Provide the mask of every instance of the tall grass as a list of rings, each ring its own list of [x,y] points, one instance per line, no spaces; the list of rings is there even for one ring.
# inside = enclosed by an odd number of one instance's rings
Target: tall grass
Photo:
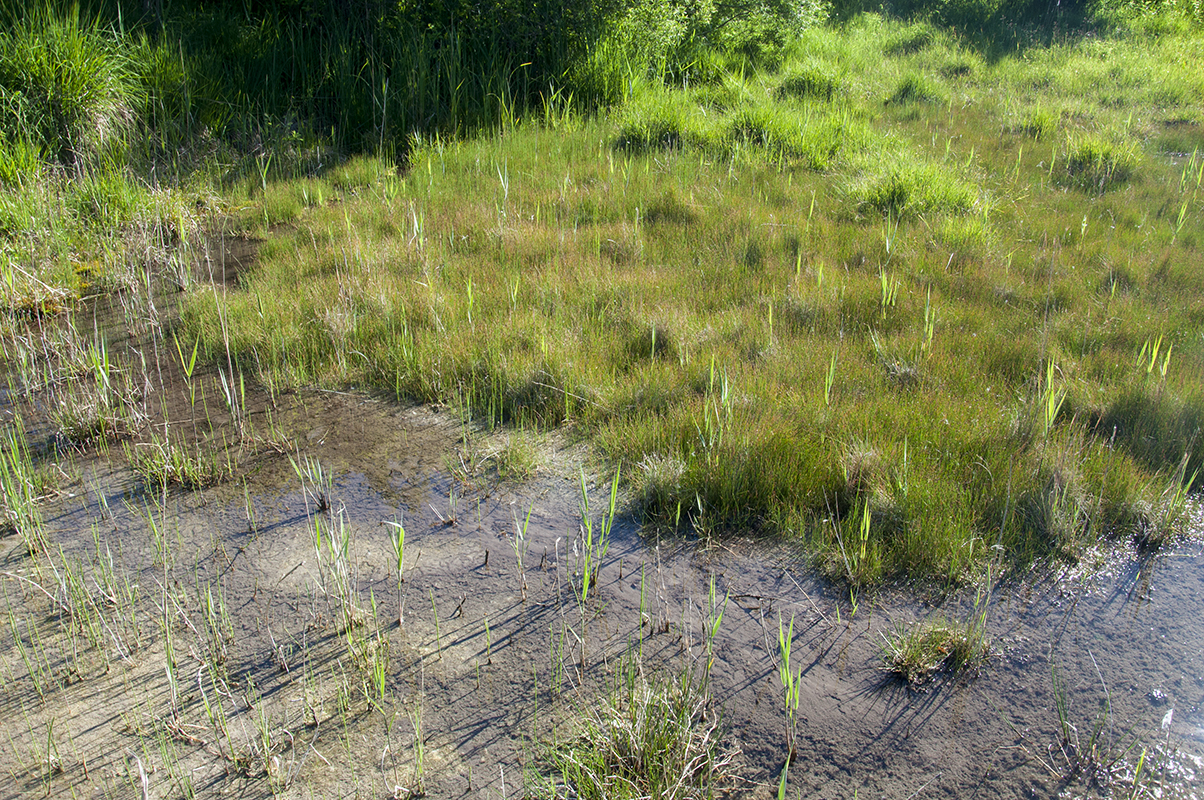
[[[140,102],[140,89],[129,60],[115,35],[82,17],[77,5],[61,14],[42,4],[34,4],[15,17],[13,26],[0,32],[0,128],[10,141],[32,145],[47,157],[73,167],[120,145]]]

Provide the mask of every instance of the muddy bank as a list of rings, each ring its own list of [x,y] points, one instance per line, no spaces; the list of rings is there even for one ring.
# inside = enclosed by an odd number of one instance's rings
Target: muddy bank
[[[967,613],[951,600],[938,612],[889,593],[861,600],[854,614],[847,596],[817,580],[789,546],[731,539],[716,543],[646,539],[621,518],[601,567],[597,594],[581,602],[576,589],[582,565],[578,479],[571,453],[549,459],[531,482],[505,483],[486,472],[467,484],[451,476],[465,442],[463,427],[445,414],[350,394],[310,392],[248,402],[267,418],[291,452],[261,449],[230,479],[205,491],[148,491],[118,458],[78,455],[64,472],[79,475],[43,513],[51,551],[31,556],[18,535],[1,539],[9,634],[0,645],[2,795],[139,796],[144,774],[153,796],[403,796],[421,786],[431,797],[516,797],[534,789],[543,748],[607,695],[608,680],[634,652],[647,673],[698,668],[705,656],[710,581],[728,602],[714,645],[712,686],[730,742],[740,748],[743,780],[732,787],[733,796],[775,797],[788,739],[777,668],[779,622],[794,619],[793,664],[802,671],[796,757],[789,770],[787,795],[809,797],[1128,796],[1143,750],[1142,785],[1164,797],[1195,797],[1202,741],[1204,555],[1195,543],[1153,557],[1102,550],[1098,561],[997,590],[987,612],[994,653],[976,678],[938,679],[918,692],[897,682],[882,668],[883,635],[922,616]],[[81,613],[65,612],[59,576],[73,564],[104,622],[93,644],[82,633]],[[295,465],[320,462],[330,481],[325,509]],[[388,521],[402,521],[406,530],[403,583],[398,581]],[[594,513],[605,507],[607,485],[589,488]],[[346,535],[346,561],[333,559],[330,542]],[[135,597],[105,600],[123,578]]]

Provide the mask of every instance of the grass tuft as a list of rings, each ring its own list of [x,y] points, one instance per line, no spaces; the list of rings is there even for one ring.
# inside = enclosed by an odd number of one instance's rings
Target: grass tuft
[[[51,4],[37,4],[0,38],[0,130],[19,137],[32,136],[32,143],[65,165],[76,166],[119,144],[132,119],[133,108],[140,104],[139,89],[122,47],[96,22],[82,19],[78,5],[66,14],[56,13]]]
[[[584,800],[630,800],[653,797],[669,800],[688,800],[712,797],[733,775],[737,752],[723,745],[719,714],[711,700],[687,672],[674,677],[658,676],[647,678],[633,671],[624,675],[608,696],[583,711],[576,736],[548,750],[550,771],[567,785],[557,788],[557,793],[566,790]]]
[[[841,91],[841,77],[836,69],[821,61],[810,59],[788,72],[777,87],[777,94],[781,97],[792,98],[800,100],[815,99],[830,101]]]
[[[153,436],[149,442],[141,443],[125,448],[131,468],[151,488],[164,489],[175,486],[187,489],[200,489],[217,484],[227,477],[229,469],[220,464],[215,456],[202,454],[198,448],[191,454],[183,447],[172,442],[167,438]]]
[[[850,192],[861,211],[871,211],[897,218],[940,212],[958,214],[970,211],[978,198],[974,187],[945,167],[899,160],[864,175],[853,183]]]
[[[1103,192],[1127,182],[1134,174],[1138,161],[1138,146],[1136,142],[1124,139],[1115,139],[1096,134],[1071,134],[1067,136],[1066,151],[1066,175],[1072,184],[1085,190]]]
[[[943,100],[942,93],[938,86],[923,74],[911,73],[904,77],[893,93],[887,100],[886,104],[905,105],[916,103],[937,103]]]
[[[976,618],[961,622],[940,619],[911,625],[898,624],[889,636],[884,635],[883,658],[888,670],[911,686],[921,686],[939,672],[961,673],[979,668],[989,655],[990,645],[980,619]]]

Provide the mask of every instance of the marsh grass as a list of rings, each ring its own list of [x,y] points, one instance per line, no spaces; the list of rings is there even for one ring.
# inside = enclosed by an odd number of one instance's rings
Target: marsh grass
[[[645,674],[629,655],[612,688],[599,702],[584,708],[570,736],[547,749],[545,756],[552,785],[544,792],[537,789],[537,796],[559,796],[567,790],[582,798],[708,798],[718,795],[735,774],[737,752],[724,744],[720,715],[712,698],[700,688],[697,678],[687,669],[677,674]]]
[[[1121,138],[1112,138],[1097,134],[1068,134],[1065,155],[1066,173],[1071,183],[1084,189],[1101,192],[1114,188],[1126,182],[1134,175],[1138,162],[1138,148],[1135,142]]]
[[[77,117],[72,171],[27,136],[3,139],[14,160],[0,204],[7,327],[57,314],[84,291],[148,285],[158,270],[178,273],[210,209],[224,207],[240,232],[268,237],[256,266],[222,289],[184,292],[177,350],[181,365],[221,364],[228,408],[242,421],[244,386],[373,386],[405,399],[446,404],[511,437],[487,462],[518,478],[535,468],[525,433],[570,425],[628,478],[646,523],[707,534],[744,528],[805,539],[823,570],[861,584],[900,574],[963,582],[983,567],[980,543],[999,534],[1018,564],[1072,553],[1095,536],[1141,537],[1187,445],[1190,475],[1199,468],[1194,305],[1166,301],[1194,291],[1200,168],[1144,154],[1163,124],[1195,113],[1204,88],[1177,64],[1194,63],[1196,39],[1177,32],[1029,42],[1023,51],[987,54],[931,22],[909,24],[867,13],[754,54],[683,44],[653,69],[649,46],[614,39],[571,70],[582,86],[541,86],[502,50],[448,48],[445,29],[411,42],[378,40],[374,51],[348,18],[313,33],[282,18],[278,39],[236,24],[217,42],[222,14],[192,16],[198,38],[174,54],[111,26],[68,20],[102,57],[122,43],[92,110]],[[63,441],[94,442],[140,429],[145,375],[110,352],[107,367],[35,366],[33,337],[11,347],[28,385],[60,390]],[[1137,382],[1121,365],[1162,332],[1175,358]],[[287,114],[292,90],[316,102],[322,123],[338,123],[329,140]],[[321,54],[366,55],[357,85],[339,85]],[[272,54],[347,35],[347,49],[309,50],[286,76]],[[587,83],[617,106],[604,114],[578,114]],[[214,102],[235,77],[253,86],[238,104]],[[1043,373],[1056,363],[1059,386],[1039,415]],[[845,469],[851,448],[877,454],[862,471]],[[159,323],[143,302],[128,315],[150,332]],[[494,119],[500,135],[460,137],[482,119]],[[355,140],[379,155],[342,159],[339,147]]]
[[[975,670],[985,661],[991,650],[982,619],[975,616],[963,621],[937,619],[911,625],[898,624],[890,635],[883,635],[883,659],[889,671],[911,686],[917,687],[926,683],[938,672],[945,671],[955,674]]]
[[[39,504],[53,490],[54,482],[48,468],[35,465],[26,436],[22,420],[19,416],[14,425],[6,426],[0,436],[0,531],[21,533],[28,537],[40,529],[42,522]]]
[[[173,487],[188,489],[198,489],[211,486],[223,480],[233,472],[230,463],[224,463],[220,454],[216,452],[203,452],[198,444],[190,453],[187,446],[173,442],[170,435],[159,436],[155,434],[147,441],[126,445],[125,450],[127,458],[134,473],[142,478],[148,488],[163,490]]]
[[[0,105],[0,130],[15,133],[67,167],[76,167],[119,145],[132,120],[133,108],[140,104],[139,87],[127,58],[114,34],[82,16],[78,5],[61,15],[49,4],[34,4],[0,38],[0,93],[6,101]]]
[[[270,386],[372,382],[402,397],[446,403],[485,423],[539,430],[571,424],[623,470],[647,524],[705,534],[740,528],[784,533],[808,541],[821,568],[859,586],[903,573],[956,582],[974,578],[987,556],[980,542],[1000,538],[1016,564],[1072,554],[1100,536],[1135,537],[1149,525],[1162,485],[1154,476],[1177,468],[1195,426],[1195,394],[1186,378],[1200,354],[1184,340],[1195,324],[1189,309],[1159,300],[1190,285],[1182,264],[1199,262],[1197,246],[1169,224],[1157,230],[1158,248],[1142,245],[1141,203],[1163,203],[1184,182],[1131,181],[1126,192],[1106,192],[1085,220],[1080,194],[1067,192],[1063,142],[1035,144],[1026,132],[1005,130],[1016,107],[914,104],[916,117],[859,99],[891,92],[908,65],[874,71],[868,58],[886,21],[861,21],[838,40],[816,33],[817,49],[851,88],[831,100],[778,98],[778,79],[754,81],[748,71],[702,89],[646,88],[611,119],[582,120],[571,131],[516,124],[505,137],[428,143],[413,151],[405,177],[365,176],[377,182],[305,212],[303,229],[282,233],[235,293],[190,295],[183,306],[185,340],[200,341],[201,358],[225,358],[226,347]],[[978,98],[1059,58],[1080,58],[1071,47],[1034,65],[1006,60],[958,79],[960,90]],[[1180,331],[1164,378],[1165,341],[1153,371],[1135,384],[1128,366],[1155,329]],[[812,150],[775,131],[779,122],[803,138],[830,124],[838,147]],[[939,38],[916,53],[890,57],[954,59],[958,52]],[[1022,107],[1060,108],[1066,98],[1029,89]],[[869,134],[871,119],[896,119],[890,137]],[[782,76],[806,67],[814,52],[782,65]],[[708,106],[717,87],[726,87],[724,103]],[[846,462],[854,448],[873,457]],[[1134,170],[1163,169],[1141,160]]]

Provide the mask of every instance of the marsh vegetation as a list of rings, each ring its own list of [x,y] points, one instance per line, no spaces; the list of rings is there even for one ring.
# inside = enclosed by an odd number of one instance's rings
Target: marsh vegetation
[[[193,797],[231,790],[286,796],[781,796],[818,791],[859,747],[874,753],[883,775],[854,774],[839,791],[1015,794],[1020,783],[1126,797],[1189,791],[1191,746],[1171,737],[1198,724],[1117,695],[1125,649],[1090,643],[1098,585],[1141,599],[1168,557],[1193,559],[1204,453],[1204,41],[1199,4],[925,4],[867,9],[851,3],[495,3],[489,15],[457,3],[262,2],[235,4],[0,4],[0,327],[6,383],[0,463],[0,569],[8,636],[0,647],[6,741],[0,741],[7,792]],[[992,669],[1014,682],[989,694],[977,740],[933,766],[888,733],[901,719],[943,742],[944,723],[911,712],[913,698],[968,697]],[[1039,685],[1039,698],[1010,716],[991,704]],[[1075,595],[1056,636],[1033,620]],[[839,705],[867,709],[881,725],[852,730]],[[1167,662],[1145,665],[1163,699]]]

